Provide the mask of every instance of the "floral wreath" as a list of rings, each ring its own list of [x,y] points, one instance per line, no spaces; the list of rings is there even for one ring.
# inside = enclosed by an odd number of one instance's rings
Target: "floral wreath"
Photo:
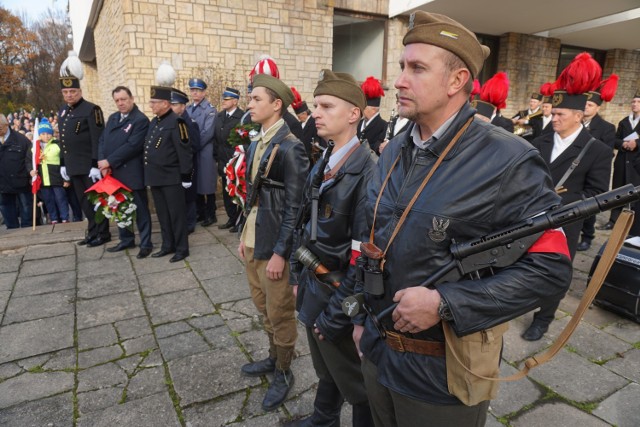
[[[131,190],[119,181],[110,175],[106,175],[103,179],[100,180],[86,191],[88,199],[94,208],[96,223],[100,223],[106,219],[116,223],[119,228],[126,228],[133,231],[133,222],[135,221],[137,206],[133,201],[133,196]]]
[[[234,155],[225,166],[226,184],[226,190],[234,203],[244,208],[247,195],[246,170],[246,147],[251,143],[251,139],[255,137],[260,126],[254,123],[247,124],[239,124],[231,130],[228,140],[228,143],[235,148]]]

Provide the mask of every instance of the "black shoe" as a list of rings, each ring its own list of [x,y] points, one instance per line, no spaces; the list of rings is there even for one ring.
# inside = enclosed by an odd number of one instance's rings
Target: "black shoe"
[[[151,257],[156,258],[164,257],[165,256],[174,253],[175,251],[161,249],[161,250],[157,252],[152,254]]]
[[[151,248],[140,248],[140,250],[138,254],[137,253],[136,258],[141,259],[145,258],[151,254],[152,250]]]
[[[609,221],[608,222],[601,226],[597,226],[596,229],[601,230],[612,230],[615,222]]]
[[[241,372],[248,376],[260,376],[269,373],[273,373],[275,369],[276,363],[276,359],[268,357],[262,360],[246,364],[241,367]]]
[[[106,249],[107,252],[112,252],[110,253],[119,252],[129,248],[135,248],[135,243],[125,244],[121,242],[117,245]]]
[[[580,242],[577,247],[577,251],[585,251],[589,250],[591,246],[591,242],[589,241],[584,240]]]
[[[207,227],[216,223],[217,222],[217,218],[214,216],[209,218],[208,218],[201,223],[201,224],[203,227]]]
[[[224,229],[232,228],[234,225],[234,223],[230,221],[227,221],[227,222],[218,226],[218,228],[223,230]]]
[[[535,341],[539,340],[543,337],[544,333],[548,331],[549,325],[543,325],[533,322],[529,327],[522,335],[522,338],[528,341]]]
[[[189,252],[185,252],[187,253],[176,253],[170,260],[172,263],[180,261],[184,259],[189,256]]]
[[[110,237],[105,238],[101,237],[97,237],[87,243],[87,247],[95,247],[100,246],[106,243],[111,241]]]
[[[304,418],[291,421],[285,422],[282,423],[282,427],[313,427],[313,422],[312,417],[311,415]]]
[[[237,233],[239,230],[238,226],[236,226],[234,225],[233,227],[229,228],[229,232],[232,233]]]
[[[85,238],[77,242],[77,245],[81,246],[86,245],[91,241],[94,239],[91,237],[85,237]]]
[[[278,408],[284,401],[288,393],[294,385],[294,376],[291,370],[285,370],[275,369],[273,382],[270,384],[262,403],[263,410],[268,411],[272,411]]]

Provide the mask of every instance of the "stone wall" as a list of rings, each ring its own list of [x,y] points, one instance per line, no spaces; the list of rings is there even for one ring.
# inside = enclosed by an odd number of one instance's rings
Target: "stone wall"
[[[607,120],[617,126],[618,122],[630,113],[630,106],[631,100],[640,87],[640,76],[637,74],[640,69],[640,52],[620,49],[616,49],[607,52],[607,55],[603,71],[605,79],[615,72],[619,77],[619,85],[615,96],[611,102],[602,106],[599,113]]]

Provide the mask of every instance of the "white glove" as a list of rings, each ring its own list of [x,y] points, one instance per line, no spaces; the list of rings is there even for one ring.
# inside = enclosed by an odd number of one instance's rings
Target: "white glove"
[[[184,189],[188,189],[192,186],[192,182],[182,182],[182,185]]]
[[[70,181],[70,179],[67,173],[66,168],[65,166],[61,166],[60,171],[60,173],[62,177],[65,181]]]
[[[94,183],[101,179],[103,177],[102,176],[98,168],[92,167],[90,170],[88,177],[91,178]]]

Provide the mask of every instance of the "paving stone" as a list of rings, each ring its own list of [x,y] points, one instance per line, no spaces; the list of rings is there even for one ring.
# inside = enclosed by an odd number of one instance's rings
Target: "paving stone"
[[[52,355],[46,354],[22,359],[16,362],[23,370],[29,371],[42,368],[44,364],[46,364],[50,359]]]
[[[215,243],[211,244],[211,240],[208,236],[204,235],[203,238],[206,239],[207,243],[205,246],[199,246],[194,250],[190,252],[189,261],[190,265],[197,261],[207,261],[213,264],[218,264],[218,261],[212,262],[212,260],[220,258],[224,258],[232,255],[231,251],[223,244]],[[191,242],[191,235],[190,237],[190,244]]]
[[[126,272],[119,272],[115,274],[103,274],[81,279],[78,280],[77,289],[77,294],[79,299],[87,299],[110,295],[118,293],[133,291],[138,291],[138,287],[136,279],[132,271]]]
[[[131,377],[127,386],[127,401],[138,399],[155,394],[160,392],[167,391],[167,387],[165,383],[165,372],[163,367],[156,367],[137,371],[135,375]]]
[[[184,418],[185,422],[193,427],[205,427],[226,425],[236,420],[240,416],[243,405],[246,398],[246,391],[241,391],[232,395],[213,402],[209,402],[202,404],[197,404],[183,410]]]
[[[615,393],[600,403],[600,404],[593,412],[593,414],[615,426],[624,427],[640,426],[640,413],[638,410],[638,402],[640,402],[640,385],[635,383],[631,383]]]
[[[75,255],[75,249],[76,245],[74,243],[64,242],[64,243],[41,245],[35,245],[27,247],[23,260],[25,261],[32,260],[48,259],[62,256]]]
[[[54,273],[45,275],[20,278],[16,283],[13,295],[14,297],[18,297],[30,295],[48,294],[48,293],[66,290],[73,289],[75,295],[76,275],[75,271],[66,271],[64,272]]]
[[[15,254],[13,255],[0,255],[0,273],[17,272],[20,268],[23,256],[19,254]]]
[[[103,410],[81,416],[78,420],[78,427],[104,427],[121,426],[154,427],[160,426],[167,427],[173,426],[180,427],[180,425],[171,400],[168,393],[160,393],[141,399],[133,400],[120,405],[111,406]]]
[[[244,348],[252,357],[254,361],[261,360],[265,349],[268,349],[269,343],[267,336],[265,332],[256,330],[257,331],[252,331],[239,335],[238,338]]]
[[[240,319],[232,319],[227,322],[227,326],[233,331],[237,333],[242,333],[257,329],[261,326],[255,322],[254,322],[252,318],[244,318]]]
[[[8,291],[0,291],[0,313],[3,313],[9,299],[11,295],[11,290],[6,290]],[[3,323],[5,322],[1,322],[0,324]]]
[[[113,345],[108,347],[102,347],[78,353],[78,365],[80,369],[83,369],[120,358],[125,354],[119,345]]]
[[[146,298],[146,304],[152,320],[152,324],[160,324],[189,318],[193,316],[200,316],[213,313],[215,309],[202,290],[198,289],[192,289],[183,291]]]
[[[518,381],[500,382],[497,398],[491,401],[491,413],[499,417],[518,411],[523,407],[531,404],[543,396],[542,391],[526,377]],[[503,362],[500,369],[500,376],[503,377],[514,374],[518,371],[508,364]]]
[[[536,381],[545,385],[562,396],[570,400],[580,402],[589,402],[601,399],[627,384],[626,380],[603,367],[589,362],[578,355],[567,351],[563,349],[548,363],[532,370],[529,376]]]
[[[514,427],[547,427],[551,426],[574,427],[604,427],[609,425],[595,417],[579,410],[567,404],[558,402],[559,403],[551,403],[540,405],[511,421],[510,425]]]
[[[5,408],[25,402],[33,401],[67,391],[71,391],[74,385],[74,377],[73,373],[59,372],[45,372],[41,373],[25,373],[9,379],[0,384],[0,408]]]
[[[522,339],[521,335],[528,327],[531,323],[533,316],[529,314],[510,321],[509,328],[503,337],[504,343],[502,358],[512,364],[518,363],[550,346],[554,340],[564,328],[567,324],[570,318],[566,317],[553,321],[550,326],[549,332],[540,340],[531,342]]]
[[[12,290],[18,274],[18,271],[13,271],[15,272],[0,273],[0,291],[8,291]],[[0,263],[4,261],[4,258],[0,257]]]
[[[137,354],[127,357],[114,361],[116,364],[126,371],[127,375],[131,376],[138,368],[138,367],[143,360],[143,356],[139,354]]]
[[[232,334],[230,330],[226,327],[221,327],[217,328],[203,330],[202,333],[206,340],[212,347],[216,349],[228,347],[237,347],[238,343],[236,339]]]
[[[74,304],[75,290],[65,290],[67,291],[56,292],[47,294],[18,297],[12,297],[5,313],[4,324],[8,324],[57,316],[74,312]]]
[[[634,323],[630,320],[622,319],[611,324],[604,328],[603,331],[615,336],[629,343],[640,343],[640,328],[638,324]]]
[[[313,405],[316,393],[316,386],[303,392],[292,398],[289,398],[284,404],[292,420],[296,420],[310,415],[313,411]],[[351,425],[351,419],[349,418],[349,425]],[[349,406],[346,402],[343,406]],[[297,375],[296,380],[297,382]]]
[[[43,368],[47,370],[75,370],[76,366],[76,351],[73,347],[69,349],[61,350],[50,357],[48,361],[44,363]]]
[[[104,258],[96,260],[84,262],[79,262],[77,266],[78,276],[79,279],[86,278],[90,278],[94,276],[98,273],[103,275],[127,273],[132,270],[129,262],[123,262],[123,260],[119,258]]]
[[[225,320],[250,317],[248,318],[259,318],[260,316],[251,299],[246,299],[232,302],[228,303],[224,303],[220,305],[220,313]]]
[[[486,422],[484,427],[504,427],[504,425],[497,420],[491,413],[488,413],[487,416]]]
[[[124,370],[114,363],[108,363],[106,364],[97,366],[83,370],[78,373],[78,386],[77,391],[82,392],[120,385],[124,386],[128,380],[127,376]]]
[[[624,377],[637,383],[640,383],[640,349],[632,349],[615,359],[611,360],[604,365],[604,367]]]
[[[187,322],[183,321],[179,321],[172,323],[164,324],[159,326],[155,328],[156,335],[159,339],[183,333],[192,330],[191,326]]]
[[[152,334],[152,331],[149,322],[148,318],[145,316],[141,316],[116,322],[115,326],[121,339],[125,340],[139,337]]]
[[[289,391],[288,399],[291,399],[300,394],[312,388],[318,381],[318,379],[315,373],[310,355],[306,355],[304,356],[295,358],[292,362],[291,367],[295,377],[293,388]],[[273,381],[273,375],[268,375],[269,384]]]
[[[175,389],[181,399],[181,405],[187,406],[193,403],[211,400],[224,395],[238,391],[250,386],[259,384],[261,379],[253,377],[245,377],[240,375],[240,368],[243,363],[242,354],[238,348],[224,348],[194,355],[168,362],[169,368]]]
[[[73,398],[72,393],[68,392],[59,395],[21,404],[7,409],[0,409],[0,425],[5,426],[73,426]]]
[[[122,386],[117,386],[80,393],[78,393],[78,406],[80,415],[82,415],[101,410],[109,407],[118,405],[122,399],[124,387]]]
[[[21,359],[27,357],[73,347],[74,316],[71,314],[56,317],[31,321],[0,327],[0,363]]]
[[[190,260],[189,263],[192,270],[196,277],[201,281],[209,279],[218,278],[222,279],[227,276],[237,275],[244,272],[244,266],[238,261],[236,257],[230,255],[212,262],[210,259],[194,260]]]
[[[170,263],[168,257],[154,258],[147,257],[147,258],[139,260],[136,258],[131,258],[135,272],[140,277],[147,274],[175,270],[186,270],[184,263]]]
[[[234,275],[226,276],[201,281],[203,287],[214,303],[217,304],[250,298],[250,292],[246,277],[244,274],[238,274]]]
[[[601,308],[594,304],[590,310],[586,310],[585,314],[582,320],[601,329],[620,320],[620,316],[614,313]]]
[[[173,360],[203,352],[210,350],[210,347],[199,334],[194,331],[177,335],[176,335],[158,340],[163,357],[167,361]]]
[[[34,261],[27,261],[23,262],[20,272],[19,278],[21,278],[42,275],[47,275],[53,273],[68,271],[72,271],[76,269],[76,259],[75,255],[62,256],[64,257],[51,258],[44,262],[40,260]]]
[[[79,330],[78,333],[78,344],[79,350],[108,346],[115,344],[119,341],[116,331],[111,324],[107,324],[98,326]]]
[[[151,367],[160,366],[164,363],[163,362],[160,350],[154,350],[154,351],[144,358],[142,362],[140,363],[139,367],[142,368],[147,368]]]
[[[198,288],[199,284],[193,275],[181,269],[182,270],[174,270],[163,272],[147,274],[139,277],[140,286],[145,297],[152,296],[189,289]]]
[[[607,360],[616,357],[616,353],[622,353],[631,348],[630,344],[615,337],[589,324],[581,322],[572,335],[567,344],[570,347],[575,349],[579,354],[592,360],[599,361]]]
[[[77,316],[77,325],[78,329],[101,325],[141,316],[145,314],[142,304],[139,292],[126,292],[117,294],[100,297],[89,300],[78,300],[76,304]]]
[[[210,315],[208,316],[196,317],[188,319],[187,323],[188,323],[194,328],[203,330],[206,329],[216,328],[225,324],[224,321],[220,315]]]
[[[157,347],[154,336],[152,335],[148,335],[139,337],[124,341],[122,344],[124,346],[126,354],[129,355],[151,350],[158,348]]]
[[[279,409],[278,412],[270,413],[260,416],[254,418],[246,419],[240,424],[244,427],[254,427],[275,426],[280,425],[280,420],[284,416],[280,413]]]
[[[7,363],[0,365],[0,381],[20,374],[24,370],[16,363]]]

